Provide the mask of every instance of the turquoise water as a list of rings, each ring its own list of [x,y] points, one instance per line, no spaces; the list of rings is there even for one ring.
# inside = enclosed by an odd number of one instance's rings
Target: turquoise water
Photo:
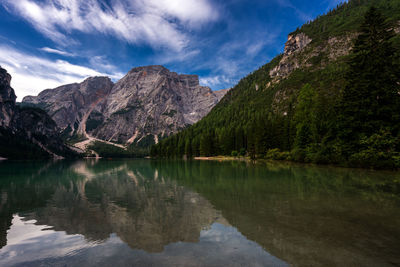
[[[289,266],[400,266],[400,173],[371,171],[273,163],[254,165],[242,162],[121,160],[83,160],[72,162],[65,161],[51,162],[13,162],[5,161],[0,163],[0,266]]]

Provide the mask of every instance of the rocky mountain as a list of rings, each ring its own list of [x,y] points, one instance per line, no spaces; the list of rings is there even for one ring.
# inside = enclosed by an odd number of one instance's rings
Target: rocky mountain
[[[65,85],[59,87],[55,89],[48,89],[43,91],[37,96],[28,96],[23,98],[23,106],[33,106],[41,108],[47,111],[48,113],[62,130],[70,132],[75,132],[79,134],[84,134],[85,132],[86,121],[91,112],[100,112],[107,96],[110,92],[114,84],[108,77],[91,77],[79,84],[77,83]]]
[[[15,112],[15,106],[16,96],[14,90],[11,88],[10,83],[11,79],[11,75],[9,75],[5,69],[0,68],[0,111],[1,109],[0,118],[0,127],[1,127],[5,128],[10,126],[13,117]]]
[[[76,156],[74,152],[65,146],[59,135],[59,129],[54,121],[41,109],[27,107],[23,108],[16,105],[16,96],[14,91],[10,85],[11,77],[6,70],[0,67],[0,157],[11,158],[47,158],[51,157],[56,158]]]
[[[40,107],[48,112],[65,134],[72,136],[76,135],[99,140],[127,145],[144,143],[144,145],[158,142],[159,138],[170,135],[196,122],[206,115],[218,102],[228,90],[214,92],[208,87],[200,86],[198,76],[194,75],[184,75],[171,72],[163,66],[147,66],[134,68],[114,85],[108,77],[92,77],[79,84],[71,84],[52,89],[45,90],[37,96],[28,96],[23,99],[23,105]]]

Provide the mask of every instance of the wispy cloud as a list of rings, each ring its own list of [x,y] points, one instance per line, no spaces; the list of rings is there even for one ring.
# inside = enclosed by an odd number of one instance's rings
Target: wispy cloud
[[[8,71],[12,76],[11,86],[15,89],[19,101],[26,95],[35,95],[44,89],[56,87],[65,84],[77,82],[80,82],[84,79],[91,76],[108,76],[114,79],[118,79],[122,77],[122,74],[118,72],[112,73],[104,73],[88,67],[72,64],[67,61],[61,60],[56,60],[54,61],[36,56],[23,52],[19,51],[14,48],[7,46],[0,46],[0,65]]]
[[[3,5],[12,12],[22,17],[40,32],[60,45],[64,45],[78,42],[69,37],[69,32],[76,31],[90,33],[97,32],[112,35],[133,44],[144,43],[156,47],[165,47],[179,51],[185,47],[189,41],[185,31],[186,27],[193,28],[206,22],[215,20],[218,16],[216,10],[208,0],[115,0],[110,4],[97,0],[46,0],[42,1],[26,0],[4,0]]]
[[[276,0],[276,1],[280,6],[290,8],[294,10],[298,18],[304,22],[313,20],[312,19],[312,16],[304,12],[298,8],[294,5],[292,3],[290,0]]]
[[[76,56],[74,54],[64,51],[60,50],[47,47],[42,47],[44,48],[40,48],[40,50],[48,53],[56,54],[64,56],[72,57]]]
[[[258,67],[254,62],[262,62],[261,65],[266,63],[272,58],[260,57],[264,49],[275,42],[279,31],[275,32],[272,31],[268,32],[261,31],[246,38],[239,38],[233,41],[231,40],[220,46],[215,55],[215,57],[210,58],[206,61],[198,66],[200,68],[210,69],[213,71],[208,75],[200,78],[201,83],[210,87],[213,89],[218,88],[227,88],[237,83],[239,79]]]
[[[224,75],[214,75],[216,76],[211,76],[200,78],[200,84],[203,85],[208,86],[212,88],[213,87],[218,86],[222,84],[232,84],[237,82],[237,81]]]

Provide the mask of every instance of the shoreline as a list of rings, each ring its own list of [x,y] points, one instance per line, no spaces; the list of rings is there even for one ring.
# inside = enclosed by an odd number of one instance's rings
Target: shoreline
[[[194,157],[193,160],[208,161],[216,161],[220,162],[225,161],[240,161],[244,162],[267,163],[276,163],[280,164],[299,165],[327,167],[339,168],[350,169],[357,169],[373,171],[380,171],[399,172],[400,169],[396,168],[395,169],[387,168],[372,168],[352,166],[348,166],[337,164],[326,164],[306,162],[299,162],[290,160],[286,160],[270,159],[260,158],[252,161],[249,157],[243,157],[221,156],[210,156],[208,157]]]
[[[247,161],[251,160],[247,157],[242,157],[224,156],[211,156],[209,157],[196,157],[192,158],[195,160],[212,161],[214,160],[219,161]]]

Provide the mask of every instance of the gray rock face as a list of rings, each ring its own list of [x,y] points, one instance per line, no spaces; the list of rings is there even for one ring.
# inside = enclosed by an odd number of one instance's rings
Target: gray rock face
[[[11,77],[7,72],[6,70],[0,67],[0,123],[0,127],[9,127],[15,112],[15,106],[16,96],[13,89],[12,89],[10,85]]]
[[[183,128],[196,122],[206,115],[225,94],[226,90],[214,92],[209,88],[200,86],[198,76],[194,75],[180,75],[161,66],[146,66],[133,69],[114,85],[107,77],[96,77],[87,79],[83,83],[66,85],[55,89],[42,91],[37,97],[28,96],[23,99],[23,103],[37,105],[45,109],[56,122],[59,127],[65,130],[69,127],[74,132],[95,137],[102,140],[125,144],[138,143],[147,137],[153,142],[158,142],[158,138],[178,131]]]
[[[274,68],[270,72],[270,76],[273,78],[284,78],[290,75],[290,73],[296,69],[300,66],[298,61],[295,56],[298,53],[304,49],[304,48],[313,40],[303,33],[300,33],[296,35],[288,35],[288,41],[286,42],[283,56],[279,64]]]
[[[284,55],[288,56],[292,54],[296,53],[304,49],[312,40],[308,36],[303,33],[300,33],[296,35],[290,35],[288,36],[288,40],[285,45],[284,54]]]
[[[61,86],[57,88],[44,90],[37,96],[30,96],[24,97],[23,102],[25,104],[31,104],[46,110],[56,123],[61,130],[65,130],[69,127],[70,132],[76,132],[84,135],[86,125],[86,121],[90,113],[95,112],[99,113],[102,112],[102,106],[113,86],[112,81],[107,77],[91,77],[79,84],[75,83]]]

